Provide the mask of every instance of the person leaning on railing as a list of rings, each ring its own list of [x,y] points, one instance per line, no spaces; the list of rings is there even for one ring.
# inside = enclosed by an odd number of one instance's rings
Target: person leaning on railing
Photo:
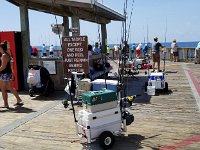
[[[197,45],[197,47],[195,49],[195,64],[200,64],[200,41]]]
[[[171,46],[171,50],[173,54],[173,61],[176,62],[178,61],[178,52],[177,48],[178,48],[176,41],[176,40],[175,38],[172,42]]]

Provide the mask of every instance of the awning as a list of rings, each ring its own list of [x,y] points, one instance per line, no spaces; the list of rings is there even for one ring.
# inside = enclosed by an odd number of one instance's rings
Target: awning
[[[84,20],[97,23],[108,23],[112,20],[117,21],[124,21],[125,17],[121,14],[101,4],[94,0],[6,0],[9,2],[14,4],[18,6],[22,5],[26,5],[27,8],[30,9],[48,13],[57,15],[62,16],[67,16],[69,17],[76,16],[83,20]]]

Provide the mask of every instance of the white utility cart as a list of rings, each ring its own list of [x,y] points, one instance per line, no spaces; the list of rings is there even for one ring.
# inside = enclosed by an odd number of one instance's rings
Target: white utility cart
[[[155,86],[155,90],[164,90],[164,92],[168,92],[168,84],[165,80],[165,77],[164,72],[153,72],[150,74],[149,81],[147,82],[145,82],[145,91],[147,91],[147,86]]]
[[[117,86],[116,81],[112,81],[108,80],[108,82],[101,82],[98,80],[93,82],[93,88],[99,91],[85,91],[81,93],[82,104],[83,108],[76,113],[73,105],[73,101],[71,98],[72,110],[73,108],[74,119],[76,127],[77,135],[81,138],[82,144],[88,144],[93,142],[98,139],[100,146],[104,149],[110,149],[114,145],[115,141],[115,135],[117,135],[127,131],[127,126],[134,122],[134,116],[130,113],[128,111],[125,107],[128,103],[132,103],[133,100],[128,99],[131,97],[125,98],[119,98],[119,95],[117,93]],[[82,79],[83,74],[77,73],[72,73],[73,77],[76,82],[76,90],[80,89],[80,85],[84,87],[84,89],[91,84],[86,79]],[[98,87],[105,87],[105,83],[109,89],[104,89],[98,90],[97,86]],[[69,92],[70,86],[72,84],[68,84],[64,91]],[[63,102],[66,109],[68,106],[68,100]]]
[[[130,125],[134,120],[134,116],[127,111],[126,109],[121,107],[119,101],[118,103],[116,92],[111,90],[103,89],[105,90],[96,91],[92,91],[83,93],[82,97],[83,109],[78,112],[76,125],[77,131],[78,136],[80,136],[83,143],[91,143],[97,140],[98,139],[100,146],[104,149],[110,149],[113,145],[115,141],[115,135],[127,131],[127,125]]]

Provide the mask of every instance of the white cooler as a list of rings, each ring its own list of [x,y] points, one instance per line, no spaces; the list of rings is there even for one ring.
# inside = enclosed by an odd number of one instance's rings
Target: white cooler
[[[122,124],[120,108],[118,107],[111,109],[94,113],[91,113],[85,110],[81,110],[78,112],[78,116],[77,129],[78,134],[82,134],[82,135],[86,134],[86,135],[89,139],[93,139],[98,138],[101,133],[105,131],[116,132],[121,131],[121,128]]]
[[[98,91],[103,89],[106,88],[105,83],[105,79],[97,79],[92,82],[93,87],[93,91]],[[117,88],[118,82],[117,80],[106,80],[107,88],[107,89],[112,90],[116,92],[117,92]]]

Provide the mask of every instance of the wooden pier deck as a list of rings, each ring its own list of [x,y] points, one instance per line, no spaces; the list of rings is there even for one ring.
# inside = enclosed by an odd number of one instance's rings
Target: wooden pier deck
[[[144,92],[144,83],[147,78],[144,74],[144,71],[140,71],[138,76],[139,80],[128,79],[128,95],[135,94],[139,95],[136,100],[131,110],[135,117],[135,122],[130,126],[128,126],[128,132],[123,136],[116,137],[116,142],[112,150],[136,150],[140,149],[149,150],[200,150],[200,69],[200,65],[189,63],[177,63],[167,62],[166,68],[167,72],[167,81],[169,84],[169,94],[157,93],[156,96],[147,96]],[[30,98],[28,94],[21,93],[21,96],[25,103],[24,107],[20,108],[12,108],[8,110],[4,108],[0,108],[0,150],[25,150],[29,149],[40,150],[79,150],[84,149],[80,143],[78,138],[75,133],[75,128],[73,118],[72,111],[68,109],[64,109],[61,102],[64,96],[65,92],[57,92],[48,98],[39,96],[41,97]],[[89,149],[100,150],[97,143],[89,145]],[[15,103],[14,97],[10,94],[9,96],[10,107]],[[82,109],[79,107],[74,107],[77,109]],[[3,103],[1,97],[1,105]]]

